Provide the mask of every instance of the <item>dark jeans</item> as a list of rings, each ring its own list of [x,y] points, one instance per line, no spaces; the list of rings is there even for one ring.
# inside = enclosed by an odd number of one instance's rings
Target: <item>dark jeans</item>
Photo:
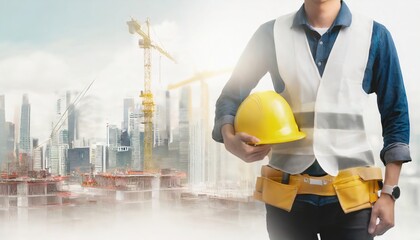
[[[346,214],[342,211],[341,206],[337,203],[328,204],[323,206],[316,206],[305,202],[295,201],[293,206],[291,212],[288,212],[270,205],[266,205],[267,215],[266,214],[267,224],[267,229],[271,240],[318,240],[317,234],[319,233],[322,240],[372,240],[373,238],[368,232],[368,226],[370,219],[371,209],[366,209]]]

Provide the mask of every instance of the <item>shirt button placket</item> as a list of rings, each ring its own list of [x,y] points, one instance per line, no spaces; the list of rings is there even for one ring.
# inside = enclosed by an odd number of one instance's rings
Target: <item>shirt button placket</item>
[[[323,51],[323,47],[324,41],[323,43],[322,37],[321,37],[318,42],[319,46],[317,52],[317,57],[319,57],[323,54],[321,54]],[[318,59],[318,61],[316,63],[318,67],[321,67],[322,65],[322,61]]]

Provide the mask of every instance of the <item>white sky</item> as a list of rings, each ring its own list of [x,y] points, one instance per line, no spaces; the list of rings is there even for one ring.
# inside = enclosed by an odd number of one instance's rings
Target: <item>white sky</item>
[[[48,137],[54,114],[54,108],[57,94],[63,94],[66,90],[80,91],[88,85],[93,79],[98,78],[83,103],[86,108],[83,118],[85,125],[82,130],[85,137],[104,137],[106,121],[119,126],[122,119],[122,104],[125,97],[137,97],[139,92],[143,87],[143,53],[137,46],[137,37],[129,34],[126,22],[132,16],[141,22],[150,17],[157,41],[180,62],[176,65],[162,57],[161,63],[162,83],[177,82],[190,77],[198,71],[233,67],[250,37],[259,25],[278,16],[296,10],[303,1],[281,0],[213,0],[147,0],[143,1],[81,0],[64,1],[50,0],[18,0],[12,1],[0,0],[0,94],[6,95],[6,121],[15,121],[15,109],[19,110],[23,93],[28,93],[32,109],[32,136],[42,140]],[[403,70],[412,113],[412,122],[420,118],[412,112],[420,106],[418,98],[419,90],[416,80],[420,70],[416,65],[418,63],[420,35],[415,26],[420,22],[420,1],[416,0],[394,1],[388,0],[348,0],[348,4],[353,11],[361,12],[373,17],[388,27],[392,34],[398,49]],[[157,86],[159,58],[156,52],[153,56],[153,84]],[[221,86],[228,80],[226,76],[211,80],[221,82],[217,84]],[[413,127],[413,132],[419,132],[419,128]]]

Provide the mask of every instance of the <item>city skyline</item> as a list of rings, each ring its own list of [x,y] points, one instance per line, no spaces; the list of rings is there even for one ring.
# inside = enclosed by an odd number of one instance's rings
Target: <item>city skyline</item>
[[[267,239],[265,205],[252,199],[256,177],[260,175],[260,166],[268,163],[267,158],[253,163],[245,163],[211,138],[214,116],[214,106],[222,88],[230,76],[228,72],[186,84],[184,80],[198,77],[203,73],[233,68],[252,35],[261,24],[298,9],[304,1],[276,0],[145,0],[141,1],[83,0],[62,1],[50,0],[0,0],[0,173],[0,236],[5,239],[93,239],[130,238],[153,239]],[[386,26],[391,33],[399,54],[409,103],[411,127],[410,151],[413,161],[403,167],[399,184],[403,192],[396,206],[396,227],[377,239],[418,239],[420,229],[416,228],[420,206],[420,189],[418,185],[420,165],[417,159],[420,154],[420,115],[420,86],[417,82],[420,71],[417,65],[420,48],[415,47],[420,40],[420,32],[412,29],[411,24],[420,22],[420,0],[397,1],[387,0],[344,0],[353,12],[370,16]],[[152,86],[155,103],[153,159],[161,169],[153,173],[160,182],[150,181],[148,172],[142,172],[144,129],[141,107],[144,74],[143,49],[139,48],[139,36],[129,34],[127,23],[132,17],[142,23],[149,17],[152,26],[151,37],[177,60],[177,65],[156,53],[152,52]],[[372,94],[369,100],[370,107],[365,121],[369,142],[372,146],[377,166],[384,167],[378,156],[382,146],[380,117],[375,104],[376,96]],[[266,74],[254,91],[274,88],[270,76]],[[30,164],[19,160],[19,150],[31,148]],[[170,174],[176,180],[175,184],[165,182]]]
[[[23,94],[28,94],[31,102],[31,135],[39,139],[40,144],[49,139],[51,132],[51,123],[56,117],[56,97],[69,91],[75,94],[82,92],[93,81],[95,82],[82,100],[78,103],[80,110],[75,112],[79,117],[68,134],[69,138],[79,137],[83,139],[106,139],[106,124],[120,125],[122,121],[121,116],[124,106],[122,99],[131,98],[138,104],[141,100],[138,96],[143,87],[143,50],[138,48],[138,37],[129,34],[126,23],[132,16],[142,22],[149,16],[152,23],[152,37],[177,59],[179,64],[174,64],[162,58],[156,52],[152,56],[152,88],[156,91],[165,91],[169,83],[179,82],[192,76],[201,71],[216,70],[233,67],[250,37],[260,24],[299,7],[302,1],[285,2],[270,0],[265,0],[257,4],[253,1],[216,1],[212,2],[183,0],[176,3],[170,1],[144,2],[130,2],[123,4],[108,2],[100,4],[96,0],[87,5],[82,1],[74,1],[70,4],[66,4],[46,0],[35,3],[25,3],[18,1],[4,4],[0,11],[0,33],[0,81],[1,85],[0,94],[5,96],[5,121],[16,124],[16,133],[20,131],[19,118]],[[347,2],[354,11],[368,14],[387,26],[392,33],[400,56],[410,107],[410,115],[413,122],[419,121],[420,115],[412,110],[420,107],[420,101],[416,98],[420,90],[416,82],[417,70],[412,56],[416,56],[418,50],[409,47],[420,40],[420,34],[414,33],[405,27],[415,14],[408,14],[399,17],[399,21],[391,21],[394,8],[411,13],[418,6],[417,2],[396,5],[391,1],[372,0],[364,3],[353,0]],[[212,78],[208,81],[210,94],[208,116],[212,117],[215,101],[222,85],[228,80],[229,74]],[[412,142],[419,142],[420,128],[416,125],[412,125]],[[194,108],[201,108],[197,104],[200,97],[197,91],[192,91]],[[25,32],[19,31],[27,21],[32,21],[34,27]],[[265,76],[261,84],[268,88],[272,88],[269,76]],[[380,128],[377,123],[371,132],[380,136]],[[381,146],[382,140],[375,138],[371,140],[376,147]],[[20,9],[22,14],[18,19],[12,14],[15,9]],[[164,119],[173,110],[169,109],[159,115]],[[57,11],[43,13],[43,7],[47,6]],[[383,11],[375,11],[379,2],[383,7]],[[35,18],[46,13],[49,18]],[[413,157],[419,151],[413,146]],[[373,116],[371,122],[377,121],[377,116]],[[241,24],[248,27],[238,28]],[[201,14],[203,8],[206,15]],[[236,34],[231,34],[233,28]]]
[[[35,2],[21,1],[3,2],[0,11],[0,85],[0,94],[6,95],[6,121],[14,122],[16,108],[20,107],[22,93],[28,93],[31,99],[33,114],[33,135],[39,137],[40,141],[47,138],[50,126],[47,120],[53,117],[53,104],[56,94],[65,90],[81,92],[93,79],[97,80],[87,94],[84,104],[90,109],[83,125],[90,124],[88,129],[80,129],[80,134],[105,136],[105,132],[101,130],[107,122],[117,123],[114,109],[122,107],[123,103],[111,100],[132,97],[136,99],[143,87],[143,67],[142,50],[137,47],[138,37],[129,34],[126,23],[132,16],[143,23],[148,16],[151,20],[154,36],[180,63],[174,64],[154,53],[152,57],[152,86],[156,89],[164,89],[167,83],[179,82],[203,70],[215,70],[233,67],[250,37],[260,24],[299,7],[301,1],[286,1],[264,0],[257,3],[253,1],[176,1],[148,1],[120,3],[92,1],[88,5],[83,1],[73,1],[69,3],[44,0]],[[409,100],[418,95],[419,87],[414,83],[418,74],[412,57],[420,53],[408,46],[420,41],[420,36],[405,27],[412,21],[409,16],[415,16],[413,12],[418,3],[414,2],[394,5],[394,1],[385,1],[371,0],[363,3],[353,0],[346,1],[354,11],[368,14],[387,26],[392,33],[398,49],[405,78]],[[400,15],[399,21],[391,21],[394,7],[411,14]],[[212,80],[221,86],[227,81],[228,76]],[[419,106],[419,101],[410,100],[411,110]],[[32,23],[30,29],[24,28],[27,21]],[[378,3],[382,6],[381,11],[376,11]],[[414,125],[414,131],[419,132],[419,128]],[[20,15],[12,14],[19,10]],[[235,29],[235,34],[230,33]]]

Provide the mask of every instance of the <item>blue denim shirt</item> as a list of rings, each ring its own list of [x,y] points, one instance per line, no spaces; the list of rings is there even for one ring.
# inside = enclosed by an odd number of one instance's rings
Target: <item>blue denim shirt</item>
[[[384,144],[380,154],[381,159],[385,164],[396,161],[406,162],[411,161],[409,146],[409,123],[408,106],[398,56],[391,36],[387,29],[381,24],[374,22],[369,56],[363,81],[363,88],[366,93],[376,93],[378,107],[381,117],[382,131]],[[277,66],[273,34],[274,19],[260,26],[249,42],[234,70],[231,77],[225,86],[216,104],[215,124],[212,135],[214,140],[222,143],[221,127],[225,124],[233,124],[237,109],[242,101],[246,98],[262,77],[268,72],[271,76],[274,88],[279,93],[283,91],[285,87]],[[321,64],[316,64],[321,76],[322,76],[332,48],[341,28],[350,27],[352,20],[352,15],[346,4],[342,2],[341,8],[337,17],[332,25],[325,34],[321,35],[311,27],[307,20],[304,7],[300,8],[295,17],[292,27],[302,27],[305,31],[314,61]],[[336,197],[324,197],[309,195],[299,195],[296,200],[306,201],[317,205],[321,205],[337,201]],[[321,175],[326,174],[317,162],[303,172],[312,175]]]

